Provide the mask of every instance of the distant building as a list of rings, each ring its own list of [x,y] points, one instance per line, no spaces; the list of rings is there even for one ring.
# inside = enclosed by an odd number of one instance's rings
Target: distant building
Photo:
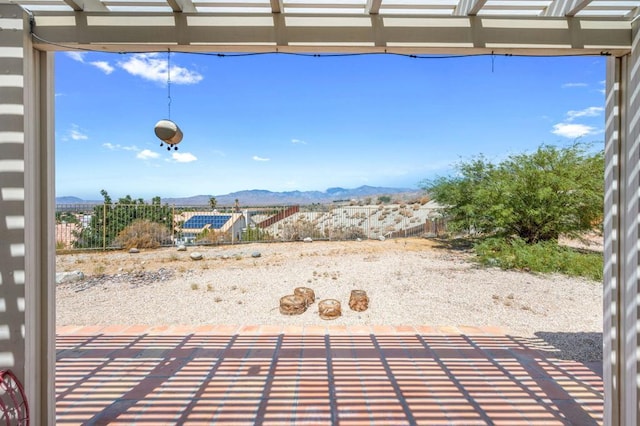
[[[208,232],[214,232],[216,237],[208,237],[212,242],[221,241],[236,241],[242,233],[242,229],[247,227],[247,218],[241,213],[227,213],[221,214],[214,210],[213,212],[208,211],[202,212],[185,212],[175,215],[174,222],[180,225],[175,228],[178,236],[175,241],[176,244],[194,244],[199,237]]]

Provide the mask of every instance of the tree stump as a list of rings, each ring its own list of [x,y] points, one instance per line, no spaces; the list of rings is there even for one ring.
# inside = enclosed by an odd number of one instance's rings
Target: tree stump
[[[335,319],[341,316],[341,305],[339,301],[334,299],[327,299],[320,301],[318,306],[319,310],[319,315],[322,319],[329,320]]]
[[[311,305],[315,302],[315,295],[314,291],[310,288],[304,287],[296,287],[293,294],[301,297],[305,300],[306,306],[307,307]]]
[[[298,315],[304,313],[306,310],[307,306],[303,297],[296,295],[288,295],[280,298],[280,313],[286,315]]]
[[[366,293],[366,291],[362,290],[352,290],[349,302],[349,306],[352,310],[360,312],[364,311],[368,309],[369,299]]]

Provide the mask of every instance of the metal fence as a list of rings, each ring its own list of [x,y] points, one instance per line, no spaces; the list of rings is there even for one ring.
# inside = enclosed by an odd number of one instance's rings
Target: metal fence
[[[175,206],[155,204],[61,204],[56,206],[56,250],[143,248],[177,245],[235,244],[248,242],[297,241],[309,238],[316,240],[344,240],[422,236],[438,236],[447,232],[446,222],[441,216],[438,206],[433,203],[396,204],[368,206],[346,205],[326,205],[240,208],[224,207],[213,209],[202,206]]]

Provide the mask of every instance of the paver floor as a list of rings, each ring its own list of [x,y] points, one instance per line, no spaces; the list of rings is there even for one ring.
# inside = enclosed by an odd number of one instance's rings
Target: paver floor
[[[496,328],[358,326],[218,326],[180,327],[113,326],[109,327],[57,327],[56,412],[58,425],[357,425],[602,425],[603,411],[602,364],[557,359],[555,351],[540,340],[510,336]]]

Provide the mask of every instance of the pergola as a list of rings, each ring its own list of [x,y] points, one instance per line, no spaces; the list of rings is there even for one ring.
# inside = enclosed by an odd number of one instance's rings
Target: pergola
[[[78,48],[110,52],[153,51],[266,52],[376,52],[421,54],[607,55],[605,152],[606,156],[605,218],[604,339],[605,424],[610,425],[635,425],[640,423],[639,267],[640,227],[640,0],[136,0],[0,0],[0,368],[11,368],[26,386],[33,425],[55,424],[54,377],[55,355],[54,128],[53,52]]]

